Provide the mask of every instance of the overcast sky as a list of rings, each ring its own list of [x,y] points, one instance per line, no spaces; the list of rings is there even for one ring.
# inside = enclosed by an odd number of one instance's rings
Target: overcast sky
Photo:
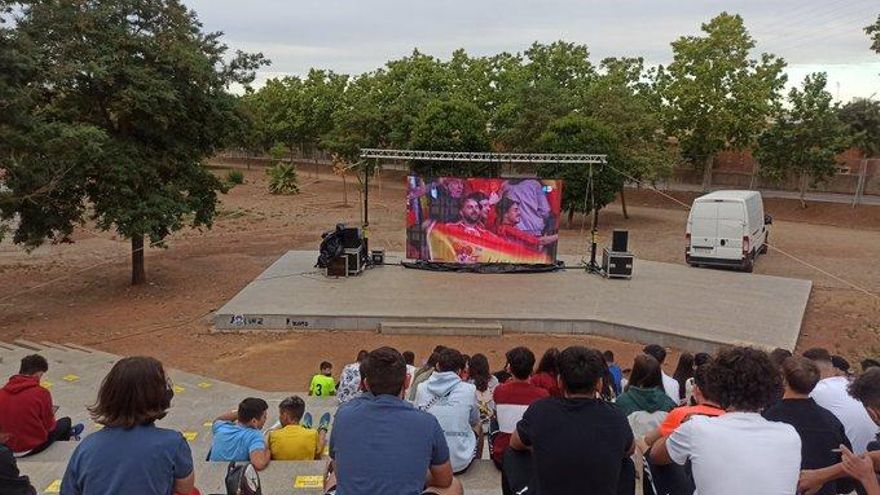
[[[258,78],[258,85],[267,78],[286,74],[303,75],[313,66],[355,75],[382,66],[387,60],[406,56],[417,46],[421,51],[444,59],[461,46],[474,55],[522,51],[535,41],[550,42],[561,39],[588,45],[594,63],[608,56],[643,56],[649,64],[667,63],[671,58],[670,42],[680,36],[699,33],[700,24],[722,11],[741,14],[758,44],[757,50],[776,54],[787,59],[790,84],[800,82],[808,72],[825,71],[829,73],[829,90],[845,102],[855,96],[880,98],[880,55],[869,50],[870,41],[862,28],[872,23],[880,12],[879,0],[747,0],[722,2],[715,0],[432,0],[248,0],[185,0],[199,15],[207,30],[226,32],[224,40],[231,48],[263,52],[274,63]]]

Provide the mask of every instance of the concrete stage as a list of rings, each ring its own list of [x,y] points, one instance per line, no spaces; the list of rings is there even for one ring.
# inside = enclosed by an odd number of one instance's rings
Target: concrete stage
[[[654,343],[696,351],[711,351],[724,344],[751,344],[766,348],[795,348],[812,285],[811,281],[716,270],[637,260],[633,280],[610,280],[575,269],[539,274],[482,274],[448,273],[408,269],[395,265],[375,267],[354,278],[326,278],[314,266],[318,253],[310,251],[289,251],[215,313],[214,321],[216,330],[370,330],[392,333],[447,335],[497,335],[501,333],[595,334],[630,341]],[[395,262],[402,257],[389,252],[386,261]],[[577,265],[577,258],[563,258],[568,266]]]

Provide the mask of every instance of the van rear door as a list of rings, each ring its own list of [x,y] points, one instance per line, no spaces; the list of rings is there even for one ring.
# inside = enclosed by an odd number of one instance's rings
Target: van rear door
[[[748,235],[746,214],[744,202],[738,201],[720,201],[715,203],[717,208],[718,221],[716,247],[716,257],[725,259],[736,260],[742,259],[743,236]]]
[[[690,217],[691,250],[690,255],[696,257],[714,257],[717,237],[717,203],[711,202],[695,202],[691,210]]]

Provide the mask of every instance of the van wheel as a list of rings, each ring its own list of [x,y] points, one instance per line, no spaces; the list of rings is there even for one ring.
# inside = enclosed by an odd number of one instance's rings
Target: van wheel
[[[747,273],[752,273],[754,268],[754,262],[753,258],[750,256],[745,259],[742,266],[742,270]]]
[[[759,254],[767,254],[769,247],[768,249],[769,234],[767,234],[767,235],[764,242],[759,250]]]

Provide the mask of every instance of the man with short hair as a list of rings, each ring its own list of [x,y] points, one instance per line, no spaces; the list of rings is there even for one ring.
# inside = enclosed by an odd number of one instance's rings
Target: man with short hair
[[[261,431],[267,420],[268,405],[265,400],[258,398],[246,398],[239,404],[238,408],[222,415],[215,419],[212,427],[213,439],[209,457],[209,461],[225,461],[244,462],[248,461],[258,470],[262,470],[267,467],[271,458],[271,453],[267,447]]]
[[[505,370],[512,378],[496,387],[492,395],[496,406],[496,419],[490,428],[491,432],[489,439],[490,455],[496,466],[500,468],[503,462],[504,455],[516,426],[529,406],[536,401],[543,398],[549,397],[549,391],[531,384],[529,379],[532,374],[535,361],[535,356],[530,349],[520,346],[509,350],[506,354],[507,363]]]
[[[279,460],[300,461],[320,459],[326,442],[326,435],[331,419],[329,413],[324,413],[319,423],[317,430],[311,428],[311,416],[305,412],[305,402],[298,396],[293,396],[283,399],[279,406],[279,420],[282,427],[271,431],[266,435],[272,460]]]
[[[336,385],[332,375],[332,363],[326,361],[322,361],[319,366],[320,373],[313,376],[313,377],[310,383],[308,395],[310,396],[323,397],[328,397],[336,394]]]
[[[644,347],[643,353],[652,356],[660,363],[662,380],[664,391],[676,404],[680,403],[680,399],[679,395],[680,391],[680,386],[677,380],[667,374],[663,371],[662,367],[667,355],[666,351],[663,347],[656,344],[651,344]]]
[[[810,395],[818,405],[830,411],[843,424],[854,453],[859,454],[866,452],[868,443],[875,439],[878,432],[878,428],[866,411],[865,407],[846,392],[851,382],[838,369],[833,366],[831,354],[825,349],[819,348],[811,348],[802,355],[816,364],[820,373],[820,379]]]
[[[782,400],[764,411],[762,416],[771,421],[778,421],[792,425],[800,436],[802,442],[801,459],[801,469],[815,469],[828,467],[841,461],[840,453],[835,451],[842,445],[851,448],[842,424],[831,412],[817,404],[809,395],[819,381],[820,375],[819,368],[810,360],[796,355],[783,360],[781,367],[785,386],[785,391]],[[833,481],[824,485],[816,494],[821,495],[835,495],[842,492]]]
[[[462,381],[461,376],[466,363],[461,353],[455,349],[445,348],[439,354],[436,369],[429,379],[418,386],[415,403],[416,407],[433,415],[439,422],[444,432],[449,450],[453,472],[457,474],[465,471],[474,460],[478,445],[482,443],[483,437],[475,385]]]
[[[759,414],[772,400],[781,379],[775,366],[765,352],[750,347],[735,347],[720,351],[709,367],[707,380],[725,414],[717,417],[696,416],[683,423],[668,437],[657,440],[651,448],[650,459],[655,464],[661,465],[673,463],[684,465],[690,460],[697,493],[704,495],[741,495],[747,493],[760,493],[764,495],[795,495],[801,460],[801,440],[792,425],[766,420]]]
[[[361,364],[367,355],[367,350],[359,350],[357,357],[356,362],[346,365],[341,372],[336,394],[338,402],[340,406],[362,394],[360,368]]]
[[[325,490],[331,494],[338,493],[346,495],[417,495],[423,493],[442,495],[459,495],[463,493],[460,482],[454,478],[446,439],[438,421],[432,415],[418,410],[401,398],[406,385],[406,365],[399,352],[389,347],[382,347],[369,353],[363,364],[363,383],[367,392],[337,411],[330,443],[330,455],[332,459],[325,482]]]
[[[622,370],[618,364],[616,364],[614,355],[611,350],[605,350],[603,356],[612,379],[611,387],[614,392],[615,396],[619,396],[622,392],[621,379],[622,381],[623,375]]]
[[[860,482],[868,495],[875,495],[880,494],[880,486],[877,479],[877,472],[880,472],[880,450],[872,450],[862,454],[853,454],[847,450],[845,445],[841,445],[841,449],[845,462],[821,469],[803,471],[798,488],[802,493],[809,493],[833,480],[849,476]],[[859,401],[875,424],[880,425],[880,367],[871,367],[849,384],[848,391],[855,400]],[[857,470],[853,468],[858,464],[867,465],[869,460],[873,465],[873,472],[869,469]]]
[[[73,425],[69,417],[56,419],[54,414],[55,410],[50,392],[40,385],[42,377],[48,370],[48,361],[42,356],[34,354],[22,358],[18,374],[11,377],[7,383],[0,391],[0,429],[9,435],[7,445],[16,456],[34,455],[44,450],[57,441],[68,441],[79,436],[85,427],[81,424]]]
[[[597,495],[617,495],[623,467],[635,448],[633,434],[625,416],[611,404],[598,398],[603,386],[602,379],[606,369],[603,356],[598,350],[573,345],[562,351],[557,361],[562,398],[551,397],[539,400],[530,405],[517,425],[505,458],[503,472],[506,493],[534,492],[531,488],[534,484],[541,495],[563,495],[585,493]],[[531,465],[534,470],[533,476],[528,476]]]

